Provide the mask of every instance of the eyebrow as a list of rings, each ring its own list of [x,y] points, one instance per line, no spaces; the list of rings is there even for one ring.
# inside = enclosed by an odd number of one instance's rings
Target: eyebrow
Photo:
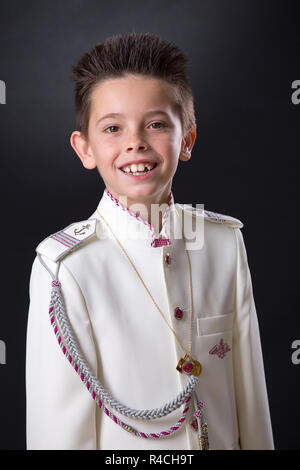
[[[125,116],[121,113],[110,113],[103,116],[99,119],[97,120],[96,125],[98,125],[101,121],[110,118],[119,117],[123,117]],[[168,113],[162,110],[152,110],[146,113],[145,112],[145,116],[149,116],[155,114],[162,114],[168,117],[169,117]]]

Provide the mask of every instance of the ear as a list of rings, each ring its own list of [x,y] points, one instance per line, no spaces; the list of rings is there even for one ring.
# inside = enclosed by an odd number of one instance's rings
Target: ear
[[[196,124],[195,124],[183,139],[182,144],[181,150],[179,158],[183,161],[188,161],[191,157],[191,152],[195,142],[196,136]]]
[[[87,140],[82,133],[78,131],[74,131],[71,135],[70,139],[70,143],[72,147],[80,159],[83,165],[86,169],[94,169],[96,166],[96,162],[93,155],[89,144]]]

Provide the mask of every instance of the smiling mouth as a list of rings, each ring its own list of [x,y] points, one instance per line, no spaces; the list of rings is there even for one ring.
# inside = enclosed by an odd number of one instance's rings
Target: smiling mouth
[[[142,166],[144,167],[142,170],[138,170],[137,165],[132,167],[133,166],[129,166],[121,168],[120,169],[122,172],[128,175],[138,176],[143,175],[150,173],[157,167],[157,163],[152,163],[154,164],[144,165]]]

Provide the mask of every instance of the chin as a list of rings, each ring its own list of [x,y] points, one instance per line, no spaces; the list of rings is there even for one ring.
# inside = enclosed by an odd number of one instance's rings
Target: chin
[[[137,188],[136,190],[127,192],[127,197],[133,199],[139,200],[145,202],[147,202],[147,200],[152,199],[154,195],[155,197],[156,191],[152,188],[147,189],[145,188]]]

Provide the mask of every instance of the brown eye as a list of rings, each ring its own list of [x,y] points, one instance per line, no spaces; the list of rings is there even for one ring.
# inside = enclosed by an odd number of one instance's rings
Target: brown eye
[[[106,131],[104,132],[113,133],[110,131],[107,130],[109,129],[115,128],[116,129],[117,128],[118,130],[118,126],[110,126],[104,130]]]
[[[156,128],[165,127],[165,124],[164,124],[160,122],[155,122],[149,125],[152,126],[157,124],[161,127],[158,127]]]

